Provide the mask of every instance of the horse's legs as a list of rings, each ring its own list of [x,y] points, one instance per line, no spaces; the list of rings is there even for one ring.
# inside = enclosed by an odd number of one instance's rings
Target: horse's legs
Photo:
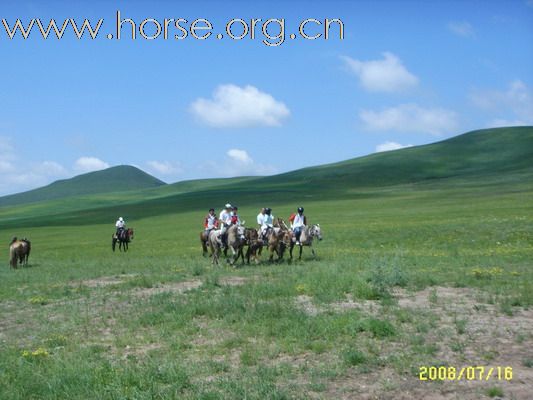
[[[213,254],[213,263],[218,266],[219,264],[220,249],[218,248],[216,248]]]
[[[235,263],[236,259],[236,254],[235,250],[233,246],[229,246],[231,250],[231,254],[232,253],[229,259],[228,260],[226,253],[225,256],[228,262],[232,265]]]
[[[202,253],[205,258],[206,256],[208,251],[207,246],[207,241],[203,240],[202,236],[201,238],[202,252]]]
[[[269,262],[273,262],[274,252],[275,250],[277,255],[277,249],[276,251],[275,247],[269,247],[270,254],[269,261]]]
[[[316,259],[316,255],[315,251],[311,246],[311,251],[314,258]]]
[[[237,260],[235,261],[239,260],[239,257],[242,258],[242,265],[244,265],[245,261],[244,253],[243,251],[244,245],[241,245],[239,248],[238,254],[237,256]]]
[[[303,247],[304,246],[300,245],[299,254],[299,260],[301,260]]]
[[[247,249],[246,256],[246,261],[249,266],[250,263],[251,249],[251,245],[249,245]],[[244,256],[243,258],[243,264],[244,262]]]

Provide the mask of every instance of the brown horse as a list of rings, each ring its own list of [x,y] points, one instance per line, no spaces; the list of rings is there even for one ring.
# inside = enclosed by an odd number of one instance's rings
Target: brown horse
[[[201,231],[199,236],[202,248],[202,253],[205,258],[208,254],[209,234],[212,230],[206,231],[207,230],[202,230],[204,231]]]
[[[227,230],[227,248],[232,252],[229,262],[232,266],[241,256],[243,265],[245,261],[243,250],[246,243],[245,233],[245,229],[243,226],[235,225],[231,225]]]
[[[270,255],[268,260],[272,263],[275,252],[277,256],[277,261],[282,261],[285,249],[290,245],[290,237],[289,230],[283,219],[277,218],[274,222],[274,227],[267,230],[266,237],[267,241],[267,245]],[[260,255],[263,249],[259,249],[259,253]]]
[[[252,258],[257,265],[259,262],[258,253],[261,249],[263,245],[263,240],[259,236],[259,232],[254,228],[246,228],[244,232],[245,240],[248,247],[247,249],[246,256],[247,264],[250,264],[250,258]]]
[[[31,249],[31,242],[25,238],[19,241],[16,237],[11,241],[9,250],[10,254],[10,265],[13,269],[17,268],[17,263],[20,263],[22,265],[27,265]]]
[[[119,249],[120,251],[124,250],[124,252],[128,251],[129,246],[129,242],[134,239],[134,232],[132,228],[127,228],[129,229],[122,231],[121,235],[117,235],[116,233],[112,235],[112,249],[114,253],[116,247],[116,243],[119,242]]]

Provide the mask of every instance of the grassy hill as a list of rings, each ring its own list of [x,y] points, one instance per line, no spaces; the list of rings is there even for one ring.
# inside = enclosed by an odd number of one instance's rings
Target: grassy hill
[[[60,199],[87,194],[97,194],[158,187],[166,185],[166,183],[154,177],[135,167],[123,165],[109,168],[104,170],[87,173],[68,179],[56,181],[51,184],[44,187],[17,194],[6,196],[0,198],[0,206],[12,205],[16,205],[39,202],[56,199]]]
[[[256,209],[264,204],[275,205],[294,204],[313,201],[326,201],[330,199],[355,199],[389,195],[391,191],[403,191],[405,187],[428,188],[433,185],[450,188],[468,187],[470,191],[479,186],[491,186],[493,190],[508,190],[510,185],[518,185],[514,190],[533,180],[533,127],[513,127],[481,130],[470,132],[436,143],[366,156],[333,164],[306,168],[291,172],[267,177],[196,180],[161,186],[160,182],[147,176],[148,183],[155,187],[122,193],[118,191],[117,175],[111,172],[126,171],[130,168],[139,175],[144,173],[132,167],[120,167],[78,177],[21,195],[9,196],[0,200],[0,205],[12,204],[15,197],[47,194],[49,199],[62,199],[54,201],[0,208],[0,223],[9,226],[79,224],[108,221],[120,214],[136,218],[150,217],[193,210],[202,210],[212,206],[216,208],[229,201],[242,206],[252,205]],[[80,190],[87,189],[80,182],[87,182],[89,178],[101,188],[100,193],[80,197]],[[120,183],[129,189],[138,184],[131,180]],[[68,198],[68,193],[78,195]]]
[[[520,171],[533,171],[533,127],[510,127],[472,131],[440,142],[388,152],[378,153],[337,163],[303,169],[263,179],[263,183],[282,185],[295,182],[331,187],[360,187],[393,185],[448,178],[484,177]]]

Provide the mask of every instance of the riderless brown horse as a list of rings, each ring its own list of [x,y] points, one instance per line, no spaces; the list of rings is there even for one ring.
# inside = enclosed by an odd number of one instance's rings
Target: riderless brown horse
[[[17,268],[17,263],[20,263],[22,265],[27,265],[31,249],[31,242],[25,238],[19,241],[15,236],[11,241],[9,250],[10,254],[10,265],[13,269]]]

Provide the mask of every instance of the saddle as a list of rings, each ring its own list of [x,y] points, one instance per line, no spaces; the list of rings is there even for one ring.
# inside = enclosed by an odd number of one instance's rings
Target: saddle
[[[117,239],[122,240],[120,241],[125,241],[127,239],[126,230],[122,228],[120,229],[119,229],[116,235]]]

